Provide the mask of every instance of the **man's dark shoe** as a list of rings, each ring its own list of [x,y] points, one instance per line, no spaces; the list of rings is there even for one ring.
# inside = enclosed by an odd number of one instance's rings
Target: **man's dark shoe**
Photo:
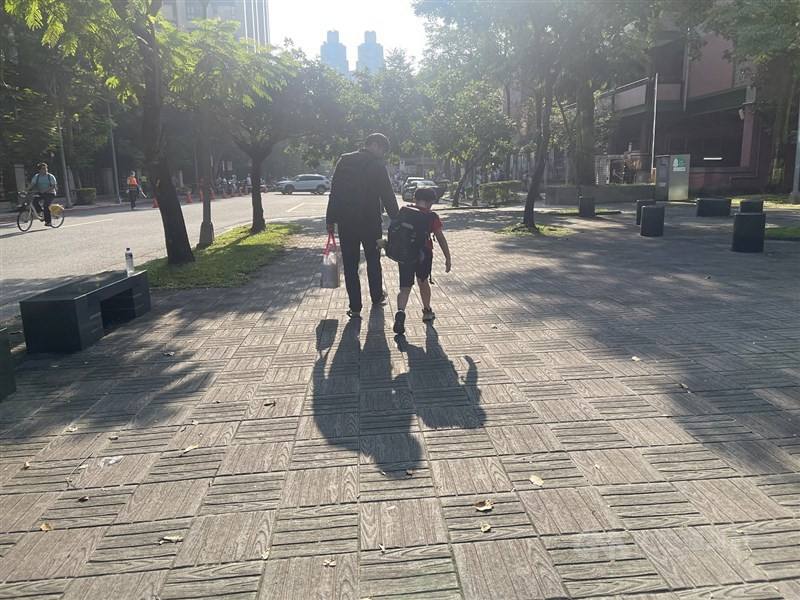
[[[404,325],[406,316],[404,311],[398,311],[395,315],[395,319],[394,323],[393,330],[395,334],[402,335],[405,333],[405,329]]]
[[[349,318],[353,319],[357,318],[361,318],[361,312],[362,311],[358,310],[349,309],[346,314]]]

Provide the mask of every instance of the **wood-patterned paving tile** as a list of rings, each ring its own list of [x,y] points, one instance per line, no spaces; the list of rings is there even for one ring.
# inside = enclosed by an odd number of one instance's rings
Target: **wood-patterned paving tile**
[[[731,441],[726,443],[704,444],[708,449],[734,468],[742,475],[765,475],[797,472],[800,467],[800,458],[793,457],[775,444],[767,441]]]
[[[602,497],[603,504],[615,513],[628,530],[659,528],[680,527],[709,524],[710,522],[699,509],[695,506],[674,486],[668,483],[603,486],[597,489]]]
[[[81,575],[92,576],[150,571],[170,568],[191,525],[191,519],[177,519],[143,523],[116,525],[109,527],[95,549]]]
[[[637,449],[609,449],[607,450],[594,450],[570,452],[570,456],[587,480],[593,485],[661,482],[663,479],[659,472],[649,465]]]
[[[18,581],[74,577],[78,575],[104,533],[106,527],[95,527],[78,529],[41,531],[24,534],[0,560],[0,581],[12,582]]]
[[[6,481],[0,489],[0,493],[10,494],[56,492],[68,489],[79,468],[84,463],[79,459],[67,459],[69,460],[31,461],[28,469],[19,470],[13,477]]]
[[[758,488],[777,503],[800,516],[800,473],[792,473],[790,474],[766,476],[753,479]]]
[[[104,448],[103,455],[111,456],[160,452],[167,449],[173,437],[178,433],[180,426],[174,425],[172,426],[125,430],[118,432],[118,439],[114,440]]]
[[[623,523],[609,508],[595,489],[590,487],[543,489],[517,492],[537,532],[541,535],[556,535],[602,531],[607,531],[623,529]]]
[[[599,414],[602,418],[611,419],[637,419],[661,416],[659,410],[641,396],[612,396],[614,397],[594,398],[588,398],[584,400],[592,409],[595,413]]]
[[[800,554],[796,551],[800,543],[800,521],[793,519],[776,520],[756,523],[744,523],[720,527],[720,531],[739,551],[748,555],[751,561],[766,574],[769,579],[777,579],[800,578]]]
[[[260,580],[264,569],[264,561],[233,563],[221,565],[208,565],[171,570],[159,594],[160,600],[185,600],[189,598],[196,600],[257,600]]]
[[[191,479],[210,478],[216,475],[225,453],[225,449],[216,447],[200,447],[188,451],[184,450],[164,452],[152,466],[144,483],[158,483]]]
[[[760,437],[729,415],[707,415],[705,416],[691,416],[675,417],[675,423],[701,443],[726,442],[737,442],[745,440],[756,440]]]
[[[750,479],[732,478],[695,481],[674,482],[675,487],[713,524],[723,523],[750,522],[794,516],[791,510],[776,503],[765,494]]]
[[[191,516],[196,514],[211,483],[211,479],[193,479],[193,480],[146,484],[139,485],[126,505],[119,514],[116,523],[142,522]]]
[[[451,543],[456,543],[537,536],[536,532],[518,496],[512,492],[441,498],[442,510]],[[476,511],[475,503],[483,502],[488,499],[494,503],[493,510],[487,513]],[[491,530],[484,532],[480,530],[483,523],[491,524]]]
[[[359,461],[359,438],[347,438],[336,440],[298,440],[293,446],[289,469],[303,469],[357,465]]]
[[[781,583],[761,583],[715,586],[683,590],[678,590],[671,595],[676,600],[707,600],[717,598],[731,598],[745,600],[790,600],[794,596],[785,595],[785,592],[781,593]]]
[[[384,552],[380,551],[362,551],[360,555],[359,568],[359,593],[362,598],[385,599],[406,599],[459,600],[463,597],[460,591],[455,565],[448,547],[444,545],[433,545],[399,549],[388,549]]]
[[[0,600],[59,600],[70,581],[66,579],[48,580],[0,584]]]
[[[8,534],[0,534],[0,558],[4,557],[14,546],[23,536],[23,533],[10,533]]]
[[[178,567],[237,562],[252,560],[262,560],[269,547],[269,541],[275,517],[275,511],[259,511],[257,512],[238,512],[227,514],[200,516],[194,520],[180,547],[174,566]]]
[[[566,451],[576,450],[607,449],[612,448],[625,448],[631,445],[612,425],[604,421],[594,421],[590,422],[556,423],[548,426]]]
[[[233,443],[249,443],[253,442],[268,443],[290,442],[294,440],[298,424],[298,417],[277,417],[279,418],[241,421],[233,439]]]
[[[666,480],[671,481],[706,479],[737,476],[737,472],[725,462],[701,444],[690,444],[682,446],[641,448],[641,452],[647,462],[660,472]]]
[[[602,415],[593,409],[592,406],[579,397],[573,398],[562,398],[554,400],[541,400],[533,402],[533,407],[545,423],[578,422],[584,422],[602,420]]]
[[[468,458],[495,456],[496,452],[486,429],[480,428],[468,430],[432,430],[423,432],[425,444],[430,460],[443,459]]]
[[[41,516],[44,512],[58,497],[58,493],[41,493],[0,495],[0,534],[27,531],[41,522]]]
[[[41,519],[57,529],[66,529],[80,527],[93,527],[112,524],[121,510],[130,500],[136,486],[117,486],[108,488],[98,488],[90,491],[84,490],[70,490],[62,493],[42,514]]]
[[[291,455],[291,443],[253,443],[251,444],[236,444],[227,447],[218,470],[218,475],[234,475],[278,471],[285,471],[288,467]]]
[[[300,556],[277,559],[270,558],[265,564],[265,570],[262,578],[258,600],[291,600],[302,598],[341,600],[357,600],[364,597],[359,594],[357,553],[352,552],[336,554],[329,557],[319,556]],[[335,566],[325,566],[325,560],[335,560]]]
[[[461,581],[465,600],[483,600],[489,598],[520,599],[553,598],[565,597],[567,592],[546,550],[538,539],[523,539],[501,540],[490,543],[480,542],[454,545],[453,551]]]
[[[361,436],[360,441],[360,464],[374,463],[381,464],[392,464],[400,462],[415,464],[423,458],[423,438],[421,434],[405,433],[390,433],[392,434]]]
[[[302,556],[324,556],[358,551],[358,508],[356,504],[280,510],[275,526],[270,553],[270,559],[287,558]]]
[[[549,425],[511,425],[487,428],[486,432],[498,454],[528,454],[563,450],[563,446]]]
[[[703,526],[683,528],[642,530],[631,534],[641,549],[671,588],[680,588],[739,583],[762,580],[765,574],[750,560],[747,552],[743,552],[733,547],[712,527]]]
[[[615,379],[607,378],[602,378],[598,379],[582,379],[567,381],[568,385],[578,394],[584,398],[596,398],[617,397],[635,395],[635,392]]]
[[[350,503],[356,502],[358,495],[358,466],[345,466],[343,467],[328,467],[312,469],[292,470],[287,473],[286,480],[284,484],[281,502],[281,507],[295,507]]]
[[[430,465],[437,493],[441,496],[488,493],[510,491],[513,487],[505,472],[499,459],[495,457],[487,457],[483,458],[451,459],[431,461]]]
[[[360,465],[359,470],[359,483],[358,498],[363,502],[386,500],[418,498],[426,498],[435,496],[430,467],[426,460],[415,463],[374,464]]]
[[[217,476],[208,488],[198,514],[205,515],[244,511],[246,512],[266,510],[277,508],[285,475],[285,472],[272,472],[235,475]]]
[[[665,418],[646,418],[644,419],[633,419],[614,421],[609,423],[625,437],[634,447],[665,446],[694,443],[695,439],[685,432],[683,428],[672,420]]]
[[[533,489],[539,489],[540,486],[533,484],[530,479],[532,475],[538,477],[544,481],[544,487],[549,488],[572,487],[588,485],[588,483],[566,452],[553,452],[524,455],[502,456],[501,461],[505,470],[512,482],[514,489],[521,491]]]
[[[623,595],[663,591],[668,591],[667,585],[651,563],[636,544],[631,534],[624,532],[606,532],[560,536],[544,537],[542,540],[567,592],[574,598],[619,594]]]
[[[447,534],[438,499],[434,498],[420,498],[403,500],[391,500],[376,502],[363,502],[359,505],[361,550],[389,549],[440,544],[447,542]]]
[[[69,583],[61,600],[90,600],[99,599],[130,600],[149,600],[158,597],[158,591],[166,580],[168,571],[164,570],[78,578],[64,584]],[[3,598],[1,591],[0,598]]]

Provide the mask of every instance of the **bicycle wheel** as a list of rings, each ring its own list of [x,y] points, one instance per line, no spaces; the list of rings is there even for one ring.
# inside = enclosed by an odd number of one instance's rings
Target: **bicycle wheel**
[[[64,212],[62,207],[58,206],[54,211],[51,206],[51,226],[54,228],[58,228],[63,224],[64,220]]]
[[[33,220],[33,215],[31,210],[27,207],[18,212],[17,219],[17,226],[21,232],[26,232],[31,228]]]

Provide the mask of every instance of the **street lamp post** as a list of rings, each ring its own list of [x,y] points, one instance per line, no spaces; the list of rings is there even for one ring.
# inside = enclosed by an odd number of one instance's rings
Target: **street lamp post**
[[[112,170],[114,182],[114,189],[117,200],[117,204],[121,204],[122,200],[119,185],[119,176],[118,172],[117,159],[113,129],[113,123],[110,106],[110,102],[107,101],[107,112],[109,124],[109,131],[110,145],[112,156]]]
[[[793,203],[800,203],[800,101],[798,104],[798,123],[796,135],[796,142],[794,167],[792,191],[790,195],[790,201]]]

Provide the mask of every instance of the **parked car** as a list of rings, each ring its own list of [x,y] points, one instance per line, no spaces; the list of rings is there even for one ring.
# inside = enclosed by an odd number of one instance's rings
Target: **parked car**
[[[405,186],[402,196],[404,201],[409,201],[413,200],[416,189],[426,187],[436,190],[437,195],[437,199],[440,197],[436,188],[436,184],[430,180],[419,179],[411,182]]]
[[[437,193],[437,198],[440,199],[446,194],[450,186],[451,181],[447,179],[441,179],[435,181]]]
[[[328,177],[318,174],[302,174],[290,179],[279,181],[277,185],[278,189],[284,194],[290,194],[301,191],[322,194],[330,190],[330,181]]]
[[[410,186],[413,183],[415,186],[417,181],[421,181],[424,180],[424,177],[408,177],[403,184],[401,189],[401,193],[405,194],[406,188]]]

